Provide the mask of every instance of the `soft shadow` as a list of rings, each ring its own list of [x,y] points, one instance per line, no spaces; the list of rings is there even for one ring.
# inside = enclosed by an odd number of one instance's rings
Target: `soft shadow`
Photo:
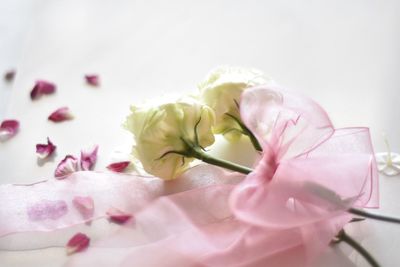
[[[209,148],[209,153],[214,156],[242,165],[249,167],[253,167],[259,158],[260,157],[260,153],[256,151],[249,140],[248,136],[242,136],[238,141],[234,142],[230,142],[226,140],[223,136],[218,135],[215,144]]]
[[[358,267],[355,263],[350,260],[349,256],[344,253],[340,248],[341,244],[337,244],[337,245],[330,246],[325,252],[318,257],[318,259],[309,267],[339,267],[337,266],[344,267]]]
[[[54,162],[56,155],[57,157],[57,153],[56,151],[54,152],[48,157],[43,159],[39,158],[37,158],[37,165],[41,167],[42,166],[46,164],[48,162]]]

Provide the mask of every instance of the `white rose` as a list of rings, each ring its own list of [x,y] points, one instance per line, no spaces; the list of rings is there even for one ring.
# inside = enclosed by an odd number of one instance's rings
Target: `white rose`
[[[201,97],[204,103],[210,107],[215,111],[216,119],[216,123],[213,129],[214,133],[219,134],[223,134],[229,140],[235,140],[241,137],[241,128],[232,116],[240,120],[240,117],[238,105],[240,101],[240,97],[243,90],[253,86],[264,84],[271,81],[271,80],[265,77],[262,72],[252,69],[248,69],[236,67],[219,67],[209,73],[206,79],[198,86],[201,92]]]
[[[215,121],[215,116],[213,110],[197,101],[193,98],[187,97],[174,102],[170,102],[155,106],[131,106],[132,113],[126,120],[126,128],[133,133],[136,143],[133,149],[133,153],[141,162],[145,171],[151,174],[167,180],[176,178],[180,174],[187,168],[188,164],[194,158],[188,158],[176,153],[167,153],[172,151],[179,152],[184,152],[188,150],[188,144],[201,147],[207,147],[214,143],[214,136],[212,132],[212,127]],[[197,132],[197,142],[196,136],[195,132]]]

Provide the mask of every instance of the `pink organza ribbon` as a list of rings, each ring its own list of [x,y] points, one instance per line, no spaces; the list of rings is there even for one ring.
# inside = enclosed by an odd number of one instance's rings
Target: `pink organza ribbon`
[[[345,211],[350,207],[378,207],[378,178],[368,128],[334,129],[325,111],[317,104],[308,98],[288,92],[281,88],[264,86],[245,90],[240,105],[242,120],[255,135],[263,147],[263,154],[254,171],[247,176],[225,171],[217,167],[203,165],[190,169],[178,181],[164,182],[156,178],[96,172],[78,172],[61,181],[53,180],[28,186],[6,185],[0,186],[0,200],[2,204],[0,211],[0,236],[19,232],[52,231],[73,226],[87,221],[71,204],[72,198],[79,195],[90,196],[94,199],[95,211],[91,219],[104,217],[105,211],[112,206],[134,214],[135,219],[95,243],[85,252],[70,257],[66,266],[255,266],[307,266],[326,248],[331,240],[352,217]]]

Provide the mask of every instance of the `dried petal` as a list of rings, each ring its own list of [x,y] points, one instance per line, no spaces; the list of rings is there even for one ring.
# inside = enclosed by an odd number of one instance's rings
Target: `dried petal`
[[[6,140],[12,137],[18,132],[19,128],[19,121],[15,120],[5,120],[1,123],[0,128],[0,140]]]
[[[29,207],[28,206],[27,212],[29,219],[33,221],[47,220],[48,219],[55,220],[60,218],[66,214],[67,214],[68,210],[67,203],[63,200],[42,200],[37,203]]]
[[[31,99],[34,100],[45,94],[50,94],[54,93],[56,89],[56,85],[50,82],[42,80],[38,80],[40,81],[36,81],[35,85],[32,90],[30,94]]]
[[[107,170],[108,169],[114,172],[122,172],[129,166],[130,162],[131,161],[121,161],[123,162],[118,162],[112,163],[107,166]]]
[[[87,150],[85,150],[81,151],[81,155],[80,164],[82,170],[91,170],[96,162],[97,159],[98,145],[97,145],[92,148],[93,149]]]
[[[4,75],[4,79],[8,82],[10,82],[14,80],[16,72],[15,70],[11,70],[7,71]]]
[[[126,223],[127,221],[133,217],[132,215],[124,212],[120,210],[113,207],[106,212],[106,213],[109,218],[109,220],[115,223],[122,224]]]
[[[87,219],[92,217],[94,213],[94,203],[93,199],[89,196],[77,196],[73,198],[72,202],[75,207],[81,214],[84,219]]]
[[[36,153],[39,158],[44,159],[50,156],[56,150],[56,146],[52,143],[48,137],[47,138],[47,144],[37,144],[36,147]]]
[[[94,86],[98,86],[99,84],[99,79],[98,75],[85,75],[85,79],[88,84]]]
[[[48,120],[50,120],[54,122],[61,122],[66,120],[70,120],[73,119],[73,115],[70,112],[70,111],[68,107],[62,107],[53,112],[48,118]]]
[[[67,255],[70,255],[74,253],[80,252],[84,250],[89,246],[90,242],[90,238],[86,235],[82,233],[77,233],[69,240],[66,247],[67,251]]]
[[[55,171],[55,178],[59,179],[63,179],[70,174],[75,172],[78,171],[78,159],[71,155],[67,155],[58,165]]]

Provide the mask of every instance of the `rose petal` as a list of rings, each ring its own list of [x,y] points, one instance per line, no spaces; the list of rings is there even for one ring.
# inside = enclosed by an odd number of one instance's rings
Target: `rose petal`
[[[87,150],[85,150],[81,151],[81,155],[80,164],[82,170],[91,170],[96,162],[97,159],[98,145],[97,145],[92,148],[93,149]]]
[[[36,153],[39,158],[44,159],[50,156],[56,150],[56,146],[52,143],[48,137],[47,138],[47,144],[37,144],[36,147]]]
[[[55,178],[60,179],[65,179],[68,175],[78,171],[78,159],[71,155],[67,155],[58,165],[55,171]]]
[[[86,235],[82,233],[77,233],[69,240],[66,247],[67,251],[67,255],[70,255],[74,253],[80,252],[84,250],[89,246],[90,242],[90,238]]]
[[[38,80],[40,81],[36,81],[35,85],[32,90],[30,94],[31,99],[34,100],[45,94],[50,94],[54,93],[56,89],[56,85],[50,82],[42,80]]]
[[[12,137],[18,132],[19,128],[19,121],[15,120],[5,120],[1,123],[0,128],[0,140],[6,140]]]
[[[33,221],[38,221],[50,219],[52,220],[56,220],[62,217],[68,213],[68,207],[65,201],[63,200],[42,200],[33,205],[28,207],[27,212],[29,219]]]
[[[85,75],[85,79],[88,84],[94,86],[98,86],[99,84],[99,79],[98,75]]]
[[[15,70],[11,70],[7,71],[4,75],[4,79],[8,82],[10,82],[14,80],[16,72]]]
[[[84,219],[87,219],[93,216],[94,212],[94,203],[93,199],[89,196],[77,196],[73,198],[72,202],[75,207],[81,214]]]
[[[69,108],[67,107],[63,107],[54,111],[48,118],[48,120],[50,120],[54,122],[61,122],[66,120],[70,120],[73,119],[73,115],[70,112]]]
[[[123,162],[118,162],[112,163],[107,166],[107,170],[108,169],[114,172],[122,172],[129,166],[130,162],[131,161],[121,161]]]
[[[132,215],[124,212],[120,210],[113,207],[106,212],[106,213],[110,221],[115,222],[113,223],[123,224],[133,217]]]

